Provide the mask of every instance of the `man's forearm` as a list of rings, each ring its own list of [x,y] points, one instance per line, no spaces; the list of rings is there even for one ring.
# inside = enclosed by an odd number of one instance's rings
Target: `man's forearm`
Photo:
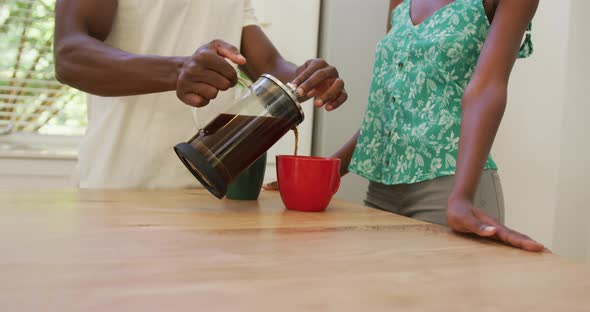
[[[290,82],[297,76],[297,72],[298,66],[284,59],[278,54],[272,54],[273,57],[268,59],[268,61],[264,63],[257,62],[256,64],[250,64],[255,62],[250,62],[245,66],[239,68],[245,73],[246,73],[249,78],[254,81],[258,79],[261,75],[266,74],[270,74],[277,78],[285,83]]]
[[[296,76],[298,66],[294,65],[283,58],[266,35],[264,33],[260,27],[252,25],[243,28],[242,37],[241,52],[247,58],[247,63],[240,69],[245,72],[253,81],[263,74],[270,74],[274,76],[285,83],[293,80]]]
[[[297,70],[298,66],[280,57],[274,64],[274,66],[270,67],[268,73],[276,77],[285,83],[290,82],[295,78],[297,74]]]
[[[179,71],[187,57],[165,57],[133,54],[112,47],[94,38],[80,34],[63,40],[55,46],[56,68],[56,75],[59,81],[88,93],[104,96],[124,96],[160,92],[175,90]]]

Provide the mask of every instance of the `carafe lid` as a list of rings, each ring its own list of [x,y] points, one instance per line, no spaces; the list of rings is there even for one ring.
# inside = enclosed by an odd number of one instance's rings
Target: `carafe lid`
[[[261,76],[270,80],[282,89],[289,97],[297,108],[301,116],[301,120],[305,119],[304,118],[304,112],[300,104],[300,100],[301,96],[297,90],[297,87],[293,84],[291,83],[283,84],[280,80],[273,76],[269,74],[264,74]]]

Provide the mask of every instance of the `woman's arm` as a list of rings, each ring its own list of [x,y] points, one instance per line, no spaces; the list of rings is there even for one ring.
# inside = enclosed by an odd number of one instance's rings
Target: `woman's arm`
[[[390,0],[389,8],[388,11],[389,13],[387,19],[387,23],[386,28],[388,33],[391,29],[392,25],[391,15],[393,11],[397,6],[403,2],[403,0]]]
[[[338,151],[331,156],[331,158],[336,158],[341,159],[340,175],[343,176],[348,173],[348,167],[352,158],[353,153],[356,147],[356,146],[360,132],[360,130],[358,130]]]
[[[336,153],[329,157],[341,159],[340,174],[342,177],[348,173],[348,167],[352,158],[353,153],[357,143],[360,130],[351,137]],[[263,189],[269,191],[278,190],[278,184],[275,180],[274,182],[263,185]]]
[[[449,225],[453,230],[475,234],[486,237],[494,237],[509,245],[532,251],[542,251],[545,247],[522,234],[509,229],[476,208],[473,203],[474,198],[481,174],[490,151],[506,107],[508,83],[511,71],[517,57],[523,36],[538,6],[538,0],[501,0],[496,10],[489,34],[481,53],[476,69],[470,82],[465,91],[462,104],[462,118],[455,184],[451,195],[448,200],[447,217]]]

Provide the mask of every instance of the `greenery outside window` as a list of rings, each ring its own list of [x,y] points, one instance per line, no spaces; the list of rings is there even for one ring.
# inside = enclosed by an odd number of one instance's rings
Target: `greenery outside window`
[[[81,92],[61,84],[55,79],[54,67],[53,44],[54,12],[55,0],[0,0],[0,132],[6,131],[55,135],[79,136],[84,133],[87,122],[85,99],[85,95]]]

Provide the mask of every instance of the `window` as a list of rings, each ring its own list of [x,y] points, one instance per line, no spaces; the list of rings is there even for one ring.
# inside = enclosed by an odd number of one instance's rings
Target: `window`
[[[59,83],[55,78],[54,70],[53,45],[54,9],[56,0],[3,0],[0,4],[0,69],[0,132],[5,132],[10,128],[15,132],[22,132],[57,135],[82,135],[87,123],[85,97],[83,93]]]

